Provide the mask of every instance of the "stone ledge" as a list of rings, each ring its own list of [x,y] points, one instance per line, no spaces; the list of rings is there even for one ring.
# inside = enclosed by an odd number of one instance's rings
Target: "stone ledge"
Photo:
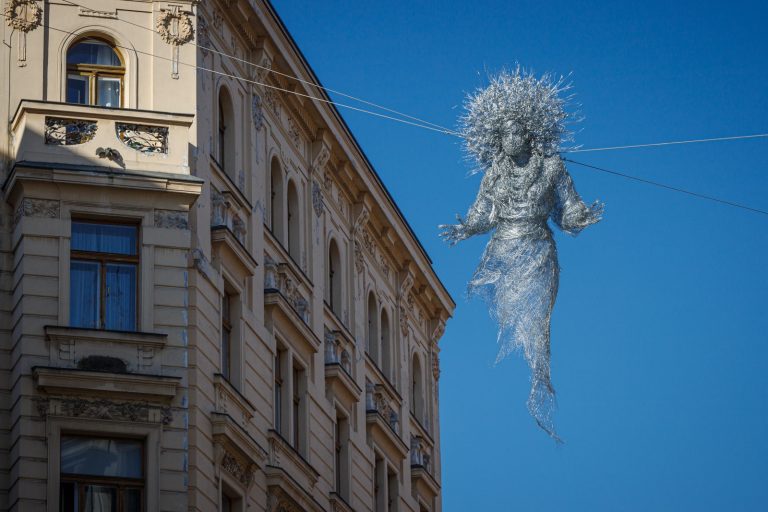
[[[64,392],[70,394],[91,395],[113,395],[120,398],[131,397],[140,397],[164,400],[169,400],[175,397],[181,378],[165,376],[140,374],[123,374],[50,367],[35,366],[32,370],[38,388],[48,392]]]
[[[326,388],[342,401],[346,405],[350,406],[360,401],[363,391],[342,366],[340,363],[325,363],[325,370]]]
[[[314,488],[320,476],[319,472],[292,446],[274,429],[268,430],[269,454],[269,465],[276,467],[288,472],[289,476],[292,472],[298,471],[310,488]]]
[[[425,490],[432,495],[430,496],[425,497],[433,498],[439,495],[441,487],[430,473],[426,469],[426,468],[420,465],[411,465],[411,479],[416,483],[417,490],[423,494]]]
[[[260,466],[266,459],[268,455],[267,451],[246,431],[231,418],[228,414],[224,413],[213,412],[211,415],[212,429],[212,435],[214,442],[220,444],[226,448],[236,450],[240,456],[246,459],[251,463]]]
[[[124,331],[118,331],[49,325],[44,327],[46,338],[50,341],[91,341],[109,343],[124,343],[162,348],[166,345],[168,336],[167,334],[159,333]]]
[[[367,410],[366,417],[368,440],[376,441],[377,445],[386,450],[391,460],[398,462],[406,458],[409,448],[392,429],[388,421],[376,410]]]

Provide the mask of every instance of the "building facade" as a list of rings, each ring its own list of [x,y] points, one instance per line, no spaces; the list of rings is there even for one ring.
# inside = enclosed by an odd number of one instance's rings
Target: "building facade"
[[[428,257],[334,107],[272,7],[261,0],[152,1],[143,0],[3,0],[0,107],[7,122],[0,126],[2,201],[0,213],[0,511],[307,511],[440,512],[439,340],[455,305],[435,274]]]

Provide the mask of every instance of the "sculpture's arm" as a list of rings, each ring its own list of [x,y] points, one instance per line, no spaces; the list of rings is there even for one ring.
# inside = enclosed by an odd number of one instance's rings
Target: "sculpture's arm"
[[[559,228],[568,234],[575,235],[585,228],[601,220],[604,206],[601,202],[596,201],[590,206],[585,205],[575,188],[571,177],[562,161],[558,158],[557,163],[555,187],[555,207],[551,215],[552,219]]]
[[[440,236],[452,245],[460,241],[475,235],[488,232],[493,226],[493,219],[494,207],[491,192],[495,177],[491,175],[490,171],[484,174],[476,199],[467,212],[466,219],[462,219],[461,216],[457,215],[458,224],[449,224],[439,225],[438,228],[442,230]]]

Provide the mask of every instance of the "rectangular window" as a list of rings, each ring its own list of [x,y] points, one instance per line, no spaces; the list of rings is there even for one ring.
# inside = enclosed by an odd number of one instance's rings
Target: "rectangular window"
[[[144,508],[144,444],[139,440],[99,438],[63,435],[61,439],[60,452],[61,456],[60,511],[65,512],[142,512]]]
[[[232,352],[231,347],[232,330],[231,311],[231,302],[232,298],[230,294],[225,293],[222,302],[222,326],[221,349],[221,372],[227,380],[231,380],[231,373],[232,365],[231,356]]]
[[[274,401],[275,405],[274,408],[275,416],[274,420],[275,426],[275,430],[282,435],[284,436],[282,419],[283,409],[282,403],[283,385],[282,371],[283,359],[283,351],[278,350],[275,357],[274,370],[275,379],[274,386]]]
[[[70,271],[70,326],[77,327],[129,331],[135,331],[137,326],[138,251],[138,226],[126,224],[109,224],[80,221],[72,221],[72,228]]]
[[[293,367],[293,416],[293,446],[298,452],[300,448],[300,428],[301,422],[301,391],[300,387],[301,377],[301,371],[299,368]]]
[[[348,457],[349,429],[349,423],[348,418],[343,416],[337,412],[337,419],[335,427],[335,490],[342,498],[346,499],[349,497],[347,492],[349,484]]]

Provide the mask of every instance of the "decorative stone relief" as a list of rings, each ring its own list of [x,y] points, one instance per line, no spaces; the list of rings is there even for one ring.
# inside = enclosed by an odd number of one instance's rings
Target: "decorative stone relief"
[[[365,227],[368,221],[370,213],[364,206],[354,223],[353,228],[354,250],[354,254],[355,266],[358,274],[361,274],[364,270],[363,239],[366,232]]]
[[[424,467],[431,475],[431,451],[421,436],[412,436],[410,446],[410,461],[411,465]]]
[[[269,110],[271,110],[278,121],[281,119],[280,111],[280,107],[276,98],[275,92],[271,89],[267,89],[264,94],[264,100],[266,105]]]
[[[179,10],[179,6],[174,5],[169,9],[161,9],[156,22],[156,28],[158,33],[165,42],[170,45],[179,46],[191,41],[194,36],[194,28],[188,12]]]
[[[120,402],[104,399],[91,400],[91,399],[65,397],[61,398],[35,398],[38,414],[42,417],[55,416],[91,418],[93,419],[159,423],[166,425],[171,423],[173,419],[172,409],[167,406],[151,406],[147,403],[137,402]]]
[[[314,211],[317,217],[320,217],[324,209],[324,202],[321,187],[317,180],[312,180],[312,202]]]
[[[122,123],[116,123],[115,126],[118,139],[127,146],[142,153],[149,154],[167,154],[168,150],[168,141],[169,127]]]
[[[399,320],[402,336],[407,336],[409,329],[408,325],[409,317],[407,300],[414,281],[414,276],[409,272],[406,273],[400,285],[397,298],[399,309]]]
[[[212,44],[209,31],[208,24],[205,18],[201,16],[198,16],[198,33],[197,37],[198,41],[197,43],[199,48],[205,57],[207,56]]]
[[[330,156],[330,149],[324,142],[320,141],[319,142],[315,142],[315,144],[318,148],[315,156],[312,162],[311,167],[311,172],[322,172],[329,160]]]
[[[284,263],[277,263],[269,256],[265,254],[265,290],[274,291],[278,291],[286,300],[296,312],[305,324],[310,324],[310,319],[309,302],[301,293],[296,283],[297,280],[293,277],[293,273],[288,265]]]
[[[273,63],[271,58],[265,53],[264,53],[259,63],[255,66],[256,70],[255,77],[257,82],[263,82],[267,75],[267,74],[271,72]]]
[[[287,116],[288,133],[295,147],[299,147],[299,145],[301,140],[299,131],[294,120],[292,116]]]
[[[235,214],[232,221],[232,230],[235,237],[241,244],[245,244],[246,240],[246,226],[245,222],[241,219],[239,215]]]
[[[22,217],[58,218],[60,215],[60,205],[59,201],[55,200],[28,198],[23,198],[16,209],[14,215],[12,227],[15,228]]]
[[[194,29],[189,12],[180,10],[180,6],[171,4],[170,9],[161,9],[158,15],[156,26],[157,32],[165,42],[173,47],[172,52],[172,78],[178,79],[179,75],[179,46],[183,45],[192,40],[194,36]]]
[[[254,127],[256,131],[260,131],[263,127],[264,123],[264,116],[261,97],[257,94],[253,92],[251,100],[251,114]]]
[[[189,229],[189,216],[188,212],[182,211],[156,209],[154,212],[154,226],[160,228],[164,228],[185,230]]]
[[[431,357],[432,369],[433,377],[435,381],[438,381],[441,373],[439,359],[439,352],[435,347],[431,353]]]
[[[380,384],[374,384],[366,379],[366,412],[377,412],[381,417],[385,419],[393,432],[398,433],[399,416],[395,409],[391,404],[391,399],[388,395],[384,386]]]
[[[253,481],[256,468],[255,464],[250,464],[242,460],[241,458],[234,455],[227,451],[225,451],[221,461],[221,467],[230,474],[244,486],[248,489]]]
[[[348,375],[352,376],[352,359],[349,351],[343,346],[345,345],[339,331],[332,331],[325,329],[324,337],[325,347],[325,364],[339,364],[345,370]]]
[[[211,227],[227,226],[228,222],[228,211],[229,205],[224,195],[213,188],[210,189],[211,199]]]
[[[117,10],[113,11],[109,11],[95,10],[81,6],[80,6],[78,10],[78,15],[84,17],[91,17],[105,19],[118,19]]]
[[[56,145],[76,145],[86,143],[93,139],[97,130],[97,122],[95,121],[73,119],[49,117],[45,117],[45,144]]]
[[[3,14],[9,27],[18,31],[18,46],[17,61],[19,68],[26,65],[26,34],[41,25],[42,17],[42,10],[35,0],[5,0],[7,1]]]

